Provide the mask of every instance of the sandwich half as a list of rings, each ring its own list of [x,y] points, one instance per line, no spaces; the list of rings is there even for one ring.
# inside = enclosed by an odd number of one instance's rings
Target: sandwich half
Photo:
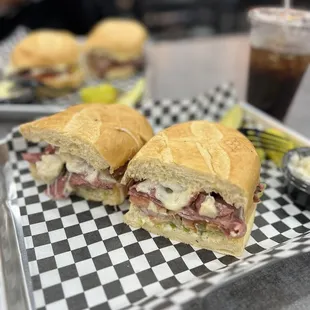
[[[236,256],[241,256],[250,235],[255,215],[256,206],[263,188],[260,184],[260,161],[255,149],[249,140],[236,130],[227,128],[222,125],[205,121],[193,121],[176,125],[162,131],[151,139],[137,154],[129,164],[121,183],[129,185],[130,208],[125,217],[125,222],[133,227],[142,228],[152,233],[182,242],[221,253]]]
[[[85,66],[89,75],[97,78],[118,79],[127,78],[131,76],[142,69],[144,64],[143,56],[144,48],[144,44],[147,38],[147,32],[144,26],[138,22],[130,19],[120,18],[108,18],[96,25],[89,35],[84,46],[84,59]]]
[[[120,104],[111,105],[97,104],[81,104],[70,107],[66,110],[51,116],[40,119],[20,126],[20,132],[26,139],[32,142],[45,142],[46,146],[42,153],[23,153],[23,158],[30,163],[30,170],[34,178],[47,184],[46,194],[55,199],[64,199],[73,193],[88,200],[101,201],[106,205],[117,205],[122,203],[127,195],[127,187],[119,183],[129,162],[139,150],[153,135],[152,128],[144,117],[134,109]]]
[[[80,56],[80,48],[75,38],[70,32],[55,30],[38,30],[31,33],[22,40],[13,48],[10,59],[9,73],[16,73],[23,77],[31,77],[53,88],[77,88],[83,81],[83,74],[79,64]]]

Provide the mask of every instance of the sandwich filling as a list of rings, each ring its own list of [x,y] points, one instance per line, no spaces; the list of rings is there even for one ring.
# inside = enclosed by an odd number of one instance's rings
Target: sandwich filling
[[[98,78],[104,78],[108,71],[112,69],[115,69],[127,66],[132,66],[138,71],[142,70],[144,65],[144,62],[142,57],[128,61],[121,62],[110,58],[106,55],[100,51],[94,51],[88,52],[87,59],[87,63],[90,69],[95,73]]]
[[[40,82],[43,82],[51,78],[60,78],[68,74],[71,74],[78,70],[78,65],[74,64],[67,65],[63,64],[62,66],[62,64],[52,67],[31,68],[19,70],[14,74],[21,78],[30,79],[34,79]]]
[[[130,201],[136,206],[155,223],[160,224],[164,223],[181,226],[186,230],[194,230],[202,233],[207,230],[207,226],[221,230],[226,235],[235,238],[239,238],[244,236],[247,230],[243,212],[243,208],[237,208],[229,204],[217,193],[210,193],[189,189],[185,189],[178,185],[169,185],[155,184],[148,180],[133,184],[129,189]],[[259,184],[256,189],[253,200],[255,203],[259,202],[260,198],[264,189],[264,184]]]
[[[53,199],[64,199],[75,192],[75,188],[82,187],[93,189],[99,189],[112,190],[116,186],[124,189],[125,187],[120,184],[120,180],[126,169],[126,165],[119,168],[111,174],[108,169],[98,171],[81,158],[68,153],[60,152],[58,148],[49,145],[40,153],[25,153],[22,155],[24,159],[34,166],[38,178],[48,184],[45,193]]]

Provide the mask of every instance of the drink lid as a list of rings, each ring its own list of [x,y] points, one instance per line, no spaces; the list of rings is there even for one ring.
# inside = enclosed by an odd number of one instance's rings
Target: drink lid
[[[293,9],[288,8],[274,7],[261,7],[255,8],[250,10],[248,14],[250,21],[255,23],[256,22],[270,24],[276,26],[285,26],[301,28],[310,28],[310,11]]]

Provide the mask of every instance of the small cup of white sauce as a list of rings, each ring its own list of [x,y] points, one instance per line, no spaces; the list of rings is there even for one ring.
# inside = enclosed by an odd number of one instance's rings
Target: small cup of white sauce
[[[306,209],[310,210],[310,147],[302,147],[300,148],[293,149],[286,153],[283,159],[282,168],[284,173],[286,190],[289,196],[294,202],[297,205]]]

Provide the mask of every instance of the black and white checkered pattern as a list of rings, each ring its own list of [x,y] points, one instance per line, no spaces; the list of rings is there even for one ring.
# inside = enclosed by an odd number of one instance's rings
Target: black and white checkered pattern
[[[155,132],[161,129],[177,123],[198,119],[205,119],[211,121],[215,121],[219,119],[227,109],[233,106],[237,101],[235,89],[230,83],[226,83],[207,92],[191,99],[175,100],[165,99],[167,100],[159,100],[155,101],[151,100],[144,101],[143,104],[138,104],[137,109],[147,117]]]
[[[234,280],[251,271],[258,270],[269,263],[278,261],[278,260],[302,253],[310,252],[310,234],[306,233],[298,237],[289,240],[261,253],[254,255],[248,257],[232,264],[228,267],[212,272],[206,274],[180,286],[166,290],[158,294],[146,298],[125,309],[138,310],[153,310],[157,309],[166,310],[171,309],[175,310],[188,309],[201,309],[202,299],[208,298],[208,294],[213,291],[226,281]]]
[[[60,201],[51,201],[44,193],[44,186],[34,182],[29,172],[27,163],[22,160],[22,152],[40,152],[39,146],[25,141],[15,130],[8,138],[8,143],[14,178],[16,186],[27,252],[35,302],[37,309],[76,309],[136,309],[162,309],[173,304],[181,306],[188,301],[200,290],[226,278],[216,276],[209,278],[211,273],[237,261],[235,258],[196,248],[153,235],[141,229],[132,229],[123,223],[123,214],[128,208],[128,202],[116,208],[104,207],[99,202],[87,202],[80,198],[76,197]],[[253,262],[270,261],[277,255],[265,253],[257,256],[252,255],[275,247],[284,242],[302,235],[310,230],[310,213],[296,208],[284,193],[282,173],[270,162],[266,162],[262,168],[261,178],[268,186],[263,197],[263,202],[259,205],[252,233],[244,255],[249,265]],[[207,93],[190,100],[181,100],[147,101],[138,108],[149,120],[157,130],[175,123],[192,119],[218,119],[235,101],[235,92],[231,85],[225,84]],[[180,288],[188,293],[180,296],[175,288],[184,283],[192,283]],[[234,264],[234,274],[241,272],[244,265]],[[281,256],[292,252],[275,250]],[[207,276],[201,280],[196,279],[201,276]],[[301,249],[298,245],[294,252]],[[153,296],[144,301],[147,296]]]

